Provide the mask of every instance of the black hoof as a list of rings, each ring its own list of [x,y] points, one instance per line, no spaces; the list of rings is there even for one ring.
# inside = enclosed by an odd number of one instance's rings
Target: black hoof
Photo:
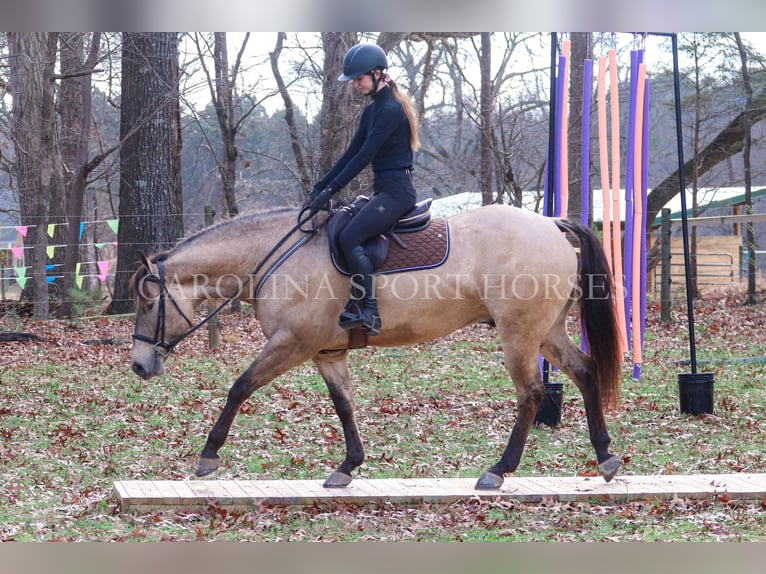
[[[494,473],[486,470],[479,478],[475,486],[475,489],[480,490],[490,490],[499,489],[503,484],[504,480],[503,476]]]
[[[617,456],[611,456],[610,458],[600,463],[598,467],[600,472],[605,480],[607,482],[611,481],[619,470],[621,463]]]
[[[341,488],[345,487],[352,481],[352,477],[349,475],[338,471],[334,471],[325,481],[323,485],[324,488]]]
[[[204,458],[200,457],[196,468],[195,475],[198,477],[203,477],[208,475],[212,473],[217,470],[220,464],[220,457],[210,458]]]

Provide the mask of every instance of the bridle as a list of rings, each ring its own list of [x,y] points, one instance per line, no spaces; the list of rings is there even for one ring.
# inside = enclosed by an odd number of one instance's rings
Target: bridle
[[[157,273],[153,273],[147,268],[149,273],[141,279],[142,283],[146,281],[158,283],[160,289],[158,299],[158,315],[153,338],[134,331],[131,338],[153,345],[157,353],[166,359],[174,350],[176,345],[199,329],[218,314],[222,309],[237,297],[239,293],[227,298],[201,321],[195,325],[182,310],[167,288],[165,281],[165,273],[163,261],[156,261]],[[255,276],[267,262],[296,230],[300,230],[307,234],[272,266],[264,275],[258,285],[256,292],[260,291],[263,284],[271,275],[276,267],[280,265],[301,246],[317,232],[318,228],[314,219],[311,229],[302,229],[303,224],[314,218],[314,214],[310,213],[306,218],[302,217],[307,208],[303,208],[299,214],[297,224],[290,230],[281,239],[258,265],[250,275]],[[187,330],[169,342],[165,340],[166,310],[166,300],[170,301],[181,316],[190,325]]]
[[[196,325],[190,320],[180,307],[166,286],[164,265],[162,261],[157,261],[157,274],[149,273],[141,281],[157,282],[159,286],[157,322],[155,326],[154,336],[150,337],[137,332],[132,333],[132,338],[153,345],[157,351],[164,359],[173,352],[177,344],[203,326],[235,298],[229,297],[205,318]],[[180,315],[189,325],[189,329],[169,342],[165,340],[166,312],[166,300],[171,302]]]

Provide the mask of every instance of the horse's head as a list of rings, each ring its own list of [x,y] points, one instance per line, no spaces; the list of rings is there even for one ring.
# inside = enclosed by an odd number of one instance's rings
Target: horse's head
[[[174,281],[169,281],[166,276],[163,257],[157,256],[150,258],[140,253],[142,264],[131,279],[131,289],[135,298],[136,313],[131,357],[132,361],[132,370],[143,379],[147,380],[164,372],[164,360],[173,350],[176,344],[187,335],[192,324],[188,317],[192,314],[192,303],[183,296],[179,285]]]

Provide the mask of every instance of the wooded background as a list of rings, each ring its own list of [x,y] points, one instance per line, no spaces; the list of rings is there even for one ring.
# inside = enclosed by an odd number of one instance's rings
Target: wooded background
[[[23,296],[34,300],[36,317],[71,315],[76,262],[95,259],[94,249],[104,236],[79,236],[81,222],[119,218],[114,283],[109,285],[111,314],[133,310],[126,284],[136,265],[138,250],[169,248],[180,237],[203,226],[204,205],[212,205],[221,219],[246,210],[301,204],[307,190],[343,152],[366,100],[337,80],[345,50],[361,41],[378,43],[388,53],[394,79],[414,99],[420,115],[423,147],[416,157],[415,178],[420,197],[439,197],[465,191],[480,191],[483,203],[501,202],[540,210],[548,139],[551,34],[543,33],[278,33],[257,35],[222,33],[4,33],[0,39],[0,226],[29,226],[24,243],[29,278]],[[691,189],[693,207],[715,198],[696,190],[728,186],[756,187],[764,182],[763,118],[766,113],[766,88],[763,53],[739,33],[689,33],[680,35],[686,182]],[[579,217],[580,169],[578,151],[583,59],[605,56],[610,48],[618,51],[623,148],[626,133],[630,51],[643,47],[651,86],[648,222],[678,193],[678,183],[670,40],[635,34],[575,33],[557,35],[558,41],[572,41],[570,120],[570,216]],[[347,197],[370,191],[371,175],[366,171],[343,191]],[[60,279],[47,281],[48,246],[59,245],[52,259]],[[590,173],[598,181],[598,155],[592,155]],[[100,287],[91,281],[83,289]],[[54,223],[52,238],[45,232]]]

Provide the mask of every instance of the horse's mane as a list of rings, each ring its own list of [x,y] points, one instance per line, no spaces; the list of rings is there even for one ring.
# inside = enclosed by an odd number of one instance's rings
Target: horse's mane
[[[180,239],[173,249],[178,249],[185,248],[192,243],[196,242],[201,238],[211,238],[218,234],[231,232],[233,228],[245,225],[263,223],[264,220],[269,220],[276,216],[295,212],[295,208],[273,208],[262,210],[249,212],[238,215],[233,218],[220,221],[209,227],[201,229],[187,237]]]
[[[263,225],[264,221],[273,219],[274,217],[296,212],[294,208],[273,208],[249,212],[241,214],[233,218],[220,221],[209,227],[203,228],[188,236],[179,240],[173,248],[148,255],[149,262],[154,263],[168,259],[173,252],[195,245],[202,239],[210,239],[220,234],[232,233],[235,228],[252,224],[255,229]],[[130,292],[142,310],[147,310],[149,302],[139,286],[144,278],[152,272],[141,264],[131,277],[129,285]]]

